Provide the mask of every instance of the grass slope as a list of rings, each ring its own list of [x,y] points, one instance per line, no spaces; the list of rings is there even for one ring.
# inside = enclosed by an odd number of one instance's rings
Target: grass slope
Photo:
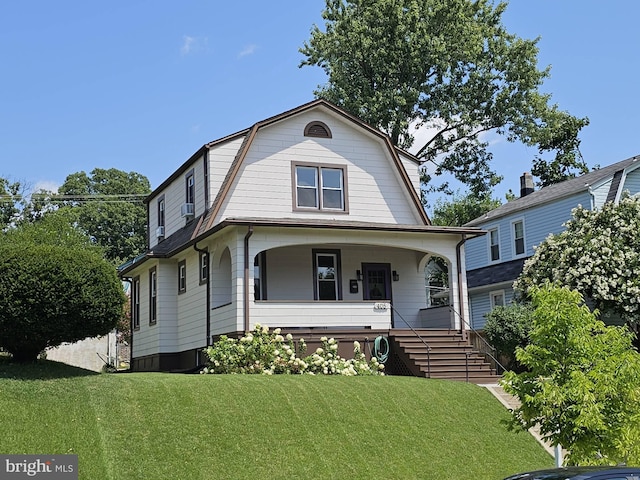
[[[485,389],[471,384],[404,377],[229,376],[160,374],[95,374],[52,362],[17,367],[0,358],[0,453],[78,453],[80,479],[183,479],[316,478],[479,479],[500,479],[517,471],[552,466],[553,460],[528,434],[509,433],[501,423],[509,414]]]

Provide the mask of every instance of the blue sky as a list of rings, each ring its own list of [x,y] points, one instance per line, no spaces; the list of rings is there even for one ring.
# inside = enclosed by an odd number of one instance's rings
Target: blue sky
[[[0,176],[28,182],[32,187],[60,185],[68,174],[97,167],[136,171],[147,176],[154,188],[204,144],[313,99],[313,89],[326,79],[320,67],[297,68],[302,57],[298,49],[308,37],[312,24],[320,24],[324,0],[295,0],[227,2],[208,0],[118,0],[110,2],[25,0],[0,3]],[[640,153],[637,133],[640,112],[637,22],[640,4],[634,0],[512,0],[503,19],[509,31],[527,39],[540,36],[540,66],[552,65],[551,76],[542,87],[561,108],[579,116],[589,116],[591,123],[582,133],[582,152],[589,166],[606,165]],[[494,192],[501,197],[510,188],[519,189],[518,176],[529,169],[534,150],[493,139],[495,166],[505,179]]]

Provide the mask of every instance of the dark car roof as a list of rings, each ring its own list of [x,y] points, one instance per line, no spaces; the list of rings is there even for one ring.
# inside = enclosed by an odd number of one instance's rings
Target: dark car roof
[[[586,480],[593,479],[620,478],[620,475],[631,475],[631,478],[640,477],[640,468],[634,467],[613,467],[609,466],[601,467],[567,467],[541,470],[513,475],[503,480]],[[611,477],[603,476],[611,473]]]

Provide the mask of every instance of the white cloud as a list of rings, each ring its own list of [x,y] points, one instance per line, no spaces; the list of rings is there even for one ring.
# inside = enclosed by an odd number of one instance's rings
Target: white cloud
[[[257,50],[258,46],[254,44],[250,44],[245,47],[238,55],[239,58],[246,56],[251,55]]]
[[[37,192],[41,190],[51,191],[49,192],[57,193],[58,189],[60,185],[57,182],[48,180],[39,180],[33,187],[33,192]]]
[[[197,40],[193,37],[185,35],[183,38],[183,43],[180,51],[182,55],[188,55],[192,50],[196,41]]]
[[[186,35],[184,35],[180,52],[182,56],[186,56],[198,52],[202,50],[206,50],[208,43],[208,37],[197,37]]]

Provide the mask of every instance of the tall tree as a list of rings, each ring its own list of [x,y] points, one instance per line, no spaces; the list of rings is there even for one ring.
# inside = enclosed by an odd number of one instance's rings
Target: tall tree
[[[492,198],[488,193],[477,195],[469,193],[463,195],[455,194],[449,201],[442,198],[436,200],[431,218],[433,225],[450,226],[461,226],[500,206],[502,204],[500,200]]]
[[[6,227],[16,220],[20,210],[20,204],[23,199],[23,185],[17,181],[12,181],[7,178],[0,177],[0,230]]]
[[[299,51],[307,57],[300,65],[317,65],[324,69],[329,79],[315,93],[388,133],[395,144],[404,148],[412,147],[414,140],[411,124],[435,131],[431,139],[414,147],[418,157],[436,164],[435,175],[449,173],[468,186],[475,195],[489,190],[502,179],[490,167],[492,156],[483,133],[492,131],[505,136],[510,141],[520,141],[529,146],[537,146],[536,174],[546,182],[559,180],[557,172],[567,175],[587,172],[579,150],[578,131],[588,123],[587,118],[576,118],[550,103],[550,95],[538,91],[550,69],[538,70],[537,65],[537,40],[526,40],[508,32],[500,21],[507,3],[494,4],[489,0],[327,0],[324,11],[325,29],[313,26],[310,38]],[[543,159],[543,154],[555,152],[555,157],[548,162]],[[432,177],[425,172],[423,181],[428,184]],[[438,189],[449,192],[445,182]]]
[[[69,175],[58,191],[58,196],[50,197],[59,203],[62,209],[71,208],[75,214],[78,226],[103,248],[106,256],[110,261],[117,263],[133,257],[142,252],[146,246],[146,209],[141,200],[151,192],[148,178],[136,172],[126,172],[112,168],[108,169],[96,168],[88,175],[83,171]]]

